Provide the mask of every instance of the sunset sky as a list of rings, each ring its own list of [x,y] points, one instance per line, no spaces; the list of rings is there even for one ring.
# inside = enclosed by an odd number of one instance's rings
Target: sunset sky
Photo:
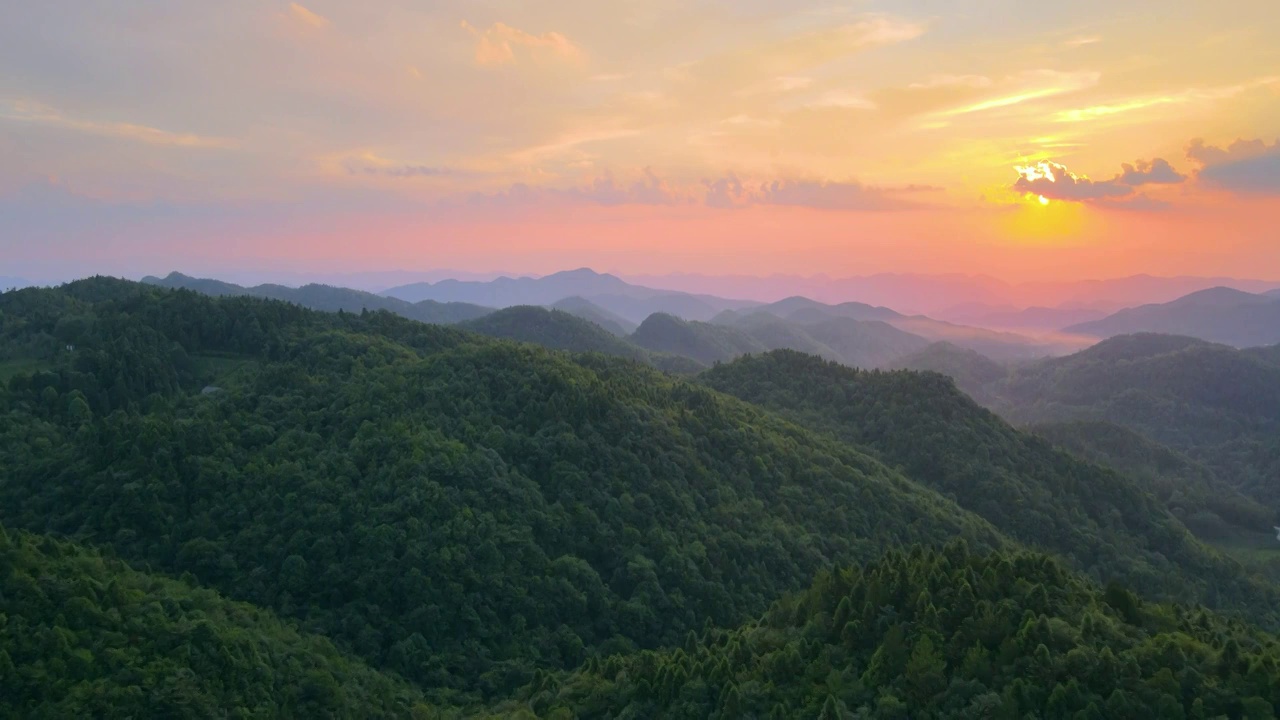
[[[94,271],[128,274],[244,268],[304,271],[434,269],[543,273],[578,266],[625,273],[865,274],[890,271],[982,273],[1008,279],[1109,278],[1136,273],[1214,275],[1280,279],[1280,8],[1276,0],[1075,0],[1069,3],[990,0],[811,1],[807,0],[241,0],[46,0],[6,3],[0,28],[0,274],[39,277]]]

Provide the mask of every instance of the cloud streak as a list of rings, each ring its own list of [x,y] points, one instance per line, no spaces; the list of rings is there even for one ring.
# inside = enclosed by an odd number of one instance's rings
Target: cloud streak
[[[193,148],[230,148],[236,144],[232,139],[186,133],[177,133],[139,124],[120,122],[106,122],[70,117],[47,105],[29,100],[0,101],[0,120],[47,126],[94,135],[121,139],[154,145]]]

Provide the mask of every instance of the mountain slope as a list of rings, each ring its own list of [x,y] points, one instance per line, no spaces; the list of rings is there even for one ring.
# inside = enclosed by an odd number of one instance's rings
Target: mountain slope
[[[859,718],[1051,718],[1212,717],[1271,718],[1280,702],[1280,640],[1200,609],[1144,604],[1120,585],[1101,590],[1080,581],[1051,558],[1032,554],[974,555],[957,543],[936,551],[894,553],[866,567],[825,574],[805,592],[776,603],[760,620],[730,631],[712,630],[688,637],[680,649],[609,658],[567,676],[543,676],[522,691],[516,701],[499,707],[493,717],[656,717],[820,719]]]
[[[1186,336],[1239,347],[1280,344],[1280,299],[1273,296],[1253,294],[1222,287],[1196,292],[1168,303],[1147,305],[1120,311],[1103,319],[1069,327],[1067,331],[1107,338],[1125,334],[1142,333],[1160,333]]]
[[[1174,450],[1154,442],[1135,432],[1111,423],[1099,421],[1077,421],[1044,424],[1032,427],[1033,432],[1080,457],[1115,469],[1145,486],[1198,536],[1212,540],[1225,540],[1241,534],[1251,535],[1260,541],[1274,537],[1272,526],[1277,519],[1277,513],[1244,496],[1221,480],[1207,467]]]
[[[47,537],[0,530],[0,590],[4,611],[0,616],[0,717],[225,717],[234,714],[261,717],[404,717],[427,712],[420,695],[399,679],[383,676],[340,654],[326,639],[299,633],[265,611],[174,580],[136,572],[120,561]]]
[[[937,374],[862,372],[793,352],[781,351],[741,359],[709,370],[699,378],[709,386],[774,411],[805,426],[875,452],[887,465],[899,467],[908,478],[944,493],[1020,542],[1071,558],[1078,568],[1102,580],[1120,576],[1150,597],[1187,599],[1186,588],[1206,602],[1226,583],[1260,607],[1276,590],[1242,577],[1238,567],[1205,548],[1150,495],[1124,477],[1056,450],[1042,439],[1019,432],[957,391],[949,380]]]
[[[880,321],[856,319],[841,315],[817,318],[811,324],[784,319],[769,311],[744,310],[723,313],[715,319],[716,324],[741,330],[755,340],[765,350],[788,349],[815,355],[854,367],[879,367],[897,358],[925,347],[928,341]],[[795,304],[801,307],[791,316],[804,315],[810,308],[801,304],[801,298],[784,302],[783,309]]]
[[[480,317],[491,312],[491,308],[463,303],[439,303],[432,301],[411,303],[366,292],[324,285],[312,284],[297,288],[266,284],[248,288],[216,280],[192,278],[175,272],[163,278],[149,277],[142,279],[143,283],[174,289],[181,288],[215,296],[247,296],[287,301],[312,309],[330,312],[360,312],[364,310],[386,310],[411,319],[434,324],[450,324]]]
[[[855,302],[828,305],[802,297],[793,297],[776,303],[759,307],[754,310],[770,313],[791,321],[807,325],[819,324],[838,318],[862,321],[882,321],[904,333],[932,341],[946,341],[1003,360],[1028,358],[1056,354],[1077,349],[1084,344],[1064,337],[1051,340],[1042,340],[1009,332],[997,331],[945,322],[921,315],[907,316],[889,309]],[[721,322],[732,322],[733,316],[721,316]]]
[[[646,319],[629,338],[634,344],[652,351],[688,357],[706,365],[728,360],[746,353],[761,352],[768,348],[745,332],[736,328],[694,321],[686,321],[670,314],[656,313]]]
[[[599,325],[620,338],[630,335],[638,325],[582,297],[575,296],[563,299],[553,304],[550,309],[560,310],[571,314]]]
[[[629,362],[593,355],[578,358],[379,313],[337,316],[249,298],[215,298],[99,278],[52,290],[0,295],[5,324],[0,346],[48,334],[68,311],[87,319],[72,356],[50,355],[53,369],[16,378],[0,390],[0,444],[7,461],[0,489],[0,520],[13,526],[69,534],[112,548],[121,557],[175,574],[189,572],[203,584],[294,618],[366,660],[443,694],[498,696],[527,682],[536,668],[571,668],[590,655],[674,644],[707,622],[728,627],[757,614],[782,593],[801,588],[821,568],[867,560],[889,547],[963,537],[979,547],[1001,547],[1007,542],[986,523],[863,454],[732,399]],[[212,394],[199,393],[207,381],[190,361],[202,357],[240,357],[247,361]]]
[[[952,378],[960,389],[982,402],[982,389],[985,385],[1007,377],[1008,369],[974,350],[959,347],[947,342],[939,342],[932,344],[917,352],[903,356],[890,363],[889,368],[894,369],[935,372]]]
[[[531,306],[514,306],[500,310],[478,319],[460,323],[458,327],[488,336],[538,344],[548,348],[576,352],[594,352],[640,360],[646,359],[648,355],[644,350],[611,333],[599,325],[564,311]]]
[[[1070,420],[1105,420],[1130,428],[1158,442],[1181,451],[1212,469],[1218,477],[1270,508],[1280,510],[1280,394],[1280,366],[1259,350],[1240,351],[1190,338],[1163,335],[1141,334],[1112,338],[1075,355],[1019,366],[1009,378],[987,387],[994,409],[1014,421],[1033,424]]]

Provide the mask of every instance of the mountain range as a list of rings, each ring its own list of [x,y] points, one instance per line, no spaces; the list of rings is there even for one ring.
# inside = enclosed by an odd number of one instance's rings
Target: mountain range
[[[422,322],[448,324],[476,318],[492,312],[492,308],[457,302],[442,303],[428,300],[410,303],[396,298],[386,297],[362,291],[317,284],[306,285],[296,288],[270,284],[246,287],[211,279],[200,279],[173,272],[163,278],[148,276],[141,279],[142,283],[175,289],[180,288],[215,296],[246,296],[282,300],[313,309],[329,312],[360,312],[364,310],[385,310]]]
[[[692,320],[707,320],[723,310],[747,308],[756,302],[733,300],[707,295],[658,290],[628,283],[615,276],[583,268],[540,277],[502,277],[488,281],[443,280],[433,283],[416,283],[388,289],[381,294],[411,302],[430,300],[441,302],[463,302],[493,307],[506,307],[516,305],[552,305],[567,298],[580,297],[635,324],[656,312],[664,312]]]
[[[63,286],[0,293],[0,361],[21,367],[1,387],[0,578],[7,620],[0,622],[0,716],[137,714],[339,717],[821,717],[1133,716],[1161,707],[1171,716],[1265,717],[1277,703],[1280,589],[1258,561],[1243,566],[1197,538],[1219,481],[1266,506],[1266,471],[1251,484],[1218,469],[1265,459],[1277,391],[1275,354],[1162,336],[1118,337],[1070,357],[1018,363],[987,384],[1013,415],[1056,417],[1059,408],[1119,407],[1112,422],[1156,406],[1165,445],[1190,435],[1182,456],[1084,431],[1047,440],[986,411],[937,372],[860,370],[794,350],[757,351],[683,378],[594,349],[609,342],[622,355],[638,345],[561,310],[514,306],[454,325],[426,324],[386,311],[326,313],[238,292],[214,295],[95,277]],[[708,324],[655,314],[644,322],[685,323],[696,342],[761,342],[750,315]],[[839,319],[901,339],[893,326],[806,304],[791,330]],[[916,357],[974,352],[922,339]],[[1159,496],[1156,482],[1210,491]],[[1108,402],[1127,383],[1140,395],[1128,405]],[[493,337],[530,333],[538,344]]]
[[[1280,515],[1280,359],[1280,346],[1242,350],[1189,337],[1155,334],[1114,336],[1076,354],[997,368],[980,362],[963,350],[938,346],[903,361],[918,370],[931,370],[950,375],[966,393],[1015,424],[1028,426],[1072,451],[1141,478],[1175,510],[1179,499],[1195,498],[1202,514],[1188,521],[1205,537],[1219,542],[1228,549],[1270,546],[1274,540],[1272,526]]]
[[[834,304],[851,300],[891,307],[907,314],[921,314],[962,323],[973,321],[962,314],[976,305],[1017,310],[1039,307],[1053,309],[1085,309],[1108,312],[1137,305],[1166,302],[1202,289],[1224,286],[1248,292],[1262,292],[1280,288],[1280,281],[1272,281],[1216,277],[1159,277],[1144,275],[1102,280],[1010,282],[982,275],[888,273],[840,278],[825,276],[724,276],[689,274],[649,275],[626,275],[627,280],[651,287],[745,298],[768,302],[797,294]]]
[[[411,319],[446,324],[476,320],[495,311],[457,298],[499,300],[556,298],[541,304],[603,328],[624,342],[604,338],[591,328],[569,330],[567,317],[550,318],[533,312],[534,304],[514,304],[532,324],[524,329],[502,318],[472,327],[486,334],[537,343],[557,349],[591,350],[634,359],[647,357],[666,369],[687,370],[691,367],[660,356],[683,356],[701,365],[730,360],[745,353],[792,348],[858,367],[880,367],[926,346],[930,341],[945,340],[1001,360],[1019,360],[1076,350],[1083,340],[1062,335],[1046,339],[948,323],[921,316],[906,316],[891,309],[853,302],[828,305],[803,297],[790,297],[771,304],[751,304],[718,298],[657,291],[627,284],[615,277],[581,269],[539,279],[500,279],[490,282],[442,282],[402,292],[409,298],[423,291],[448,300],[423,299],[415,301],[316,284],[295,289],[271,284],[247,288],[215,280],[196,279],[174,272],[164,278],[146,277],[144,283],[217,295],[243,295],[281,299],[324,311],[387,310]],[[555,296],[561,292],[587,293],[604,290],[609,294]],[[647,312],[638,324],[629,319]]]
[[[1140,332],[1182,335],[1239,347],[1262,346],[1280,343],[1280,297],[1277,293],[1255,294],[1224,287],[1217,287],[1196,292],[1164,304],[1150,304],[1122,310],[1104,318],[1067,327],[1065,331],[1104,338]]]

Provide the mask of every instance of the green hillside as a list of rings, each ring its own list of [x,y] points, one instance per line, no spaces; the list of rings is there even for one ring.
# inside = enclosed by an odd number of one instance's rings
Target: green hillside
[[[1117,469],[1152,492],[1197,535],[1208,540],[1225,540],[1243,532],[1263,541],[1273,539],[1276,512],[1243,495],[1219,479],[1210,469],[1182,454],[1123,427],[1103,421],[1076,421],[1033,426],[1032,431],[1080,457]]]
[[[804,586],[820,568],[870,559],[887,548],[962,536],[985,548],[1005,544],[990,526],[858,451],[791,425],[742,403],[633,363],[595,355],[578,358],[377,313],[335,316],[248,298],[219,299],[96,278],[57,289],[0,295],[5,322],[1,343],[28,344],[54,330],[67,310],[84,320],[71,357],[56,356],[56,369],[13,379],[0,395],[0,439],[11,469],[0,487],[0,519],[12,526],[71,535],[171,574],[190,573],[201,583],[292,618],[368,661],[434,690],[496,696],[525,683],[537,668],[571,668],[591,655],[674,644],[707,622],[727,627],[759,613],[777,596]],[[189,358],[213,352],[255,358],[228,378],[221,391],[207,396]]]
[[[0,711],[0,716],[16,718],[237,717],[376,718],[429,717],[419,693],[398,679],[378,673],[338,652],[327,639],[301,633],[262,610],[180,582],[131,570],[125,563],[49,537],[0,529]]]
[[[708,386],[759,405],[812,429],[868,449],[911,479],[953,498],[960,506],[983,517],[1007,535],[1033,547],[1060,554],[1101,582],[1119,577],[1149,597],[1206,603],[1222,608],[1241,601],[1256,614],[1274,616],[1267,607],[1277,590],[1241,572],[1239,566],[1201,545],[1150,493],[1128,478],[1054,449],[1048,442],[1015,429],[959,392],[948,378],[930,373],[858,371],[795,352],[779,351],[715,367],[700,377]]]
[[[1182,452],[1209,467],[1221,480],[1274,510],[1280,510],[1280,384],[1280,367],[1266,350],[1244,351],[1183,337],[1145,334],[1116,337],[1071,356],[1021,366],[1006,379],[988,386],[992,408],[1019,423],[1040,423],[1073,420],[1103,420],[1127,427],[1151,439]]]
[[[601,326],[565,311],[531,306],[513,306],[474,320],[460,323],[459,327],[488,336],[538,344],[548,348],[573,352],[594,352],[640,360],[647,358],[649,353],[606,330]]]
[[[543,675],[489,717],[565,718],[771,718],[803,720],[954,718],[1272,718],[1280,702],[1280,640],[1200,609],[1145,603],[1117,584],[1103,591],[1080,581],[1055,560],[1036,554],[973,554],[956,542],[939,551],[894,552],[869,566],[825,574],[807,591],[776,603],[761,619],[731,631],[711,630],[688,636],[680,648],[607,658],[568,675]]]
[[[729,360],[746,353],[760,352],[768,348],[744,331],[733,327],[694,321],[685,321],[673,315],[662,313],[655,313],[647,318],[629,338],[632,342],[651,351],[687,357],[706,365]]]
[[[983,386],[1006,377],[1008,372],[1006,367],[971,349],[959,347],[947,342],[937,342],[909,355],[901,356],[890,364],[891,369],[935,372],[951,377],[959,388],[977,399],[981,399]]]

